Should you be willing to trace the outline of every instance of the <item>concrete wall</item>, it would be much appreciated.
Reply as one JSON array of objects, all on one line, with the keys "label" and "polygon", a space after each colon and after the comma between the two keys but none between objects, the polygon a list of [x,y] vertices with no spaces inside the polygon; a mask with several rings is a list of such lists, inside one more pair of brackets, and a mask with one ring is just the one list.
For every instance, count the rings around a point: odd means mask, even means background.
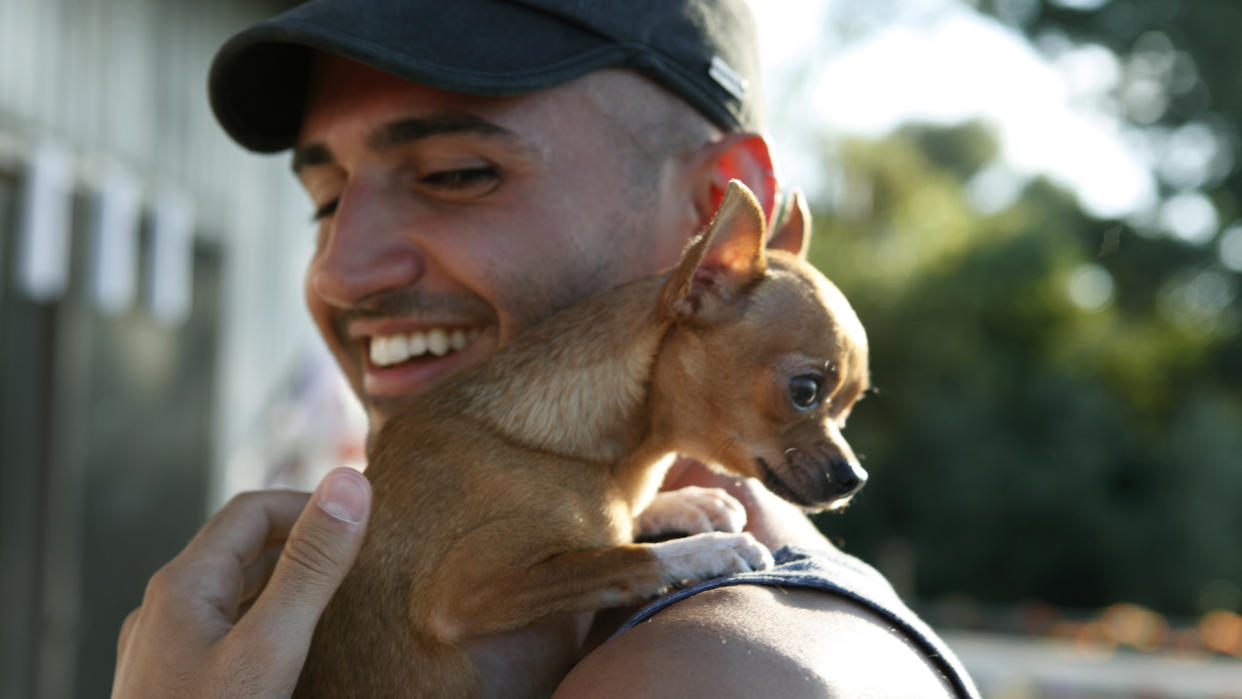
[{"label": "concrete wall", "polygon": [[[233,456],[265,432],[265,409],[318,341],[301,302],[301,276],[313,242],[309,203],[288,170],[288,156],[255,156],[234,145],[216,125],[206,100],[206,75],[214,50],[235,31],[290,4],[284,0],[0,0],[0,507],[7,513],[0,544],[0,696],[51,698],[106,696],[115,660],[115,638],[125,614],[140,602],[145,582],[232,492],[262,486],[268,464]],[[37,153],[62,153],[64,240],[64,285],[41,297],[22,278],[26,203]],[[93,300],[89,281],[100,191],[119,179],[137,184],[139,216],[127,227],[140,250],[130,275],[138,292],[119,310],[106,310]],[[181,259],[192,268],[192,307],[181,319],[163,320],[145,296],[159,272],[177,264],[156,261],[158,209],[170,197],[188,204],[193,239]]]},{"label": "concrete wall", "polygon": [[206,101],[206,71],[216,48],[236,30],[292,3],[255,0],[3,0],[0,4],[0,168],[20,171],[30,152],[49,141],[69,152],[80,187],[90,189],[112,167],[138,179],[146,203],[168,190],[187,196],[193,205],[196,237],[219,248],[225,264],[217,354],[220,359],[213,460],[216,465],[210,502],[214,507],[233,491],[260,485],[260,474],[226,471],[227,458],[254,423],[278,383],[288,375],[314,334],[300,300],[301,274],[311,246],[310,206],[288,171],[288,156],[255,156],[234,145],[216,125]]}]

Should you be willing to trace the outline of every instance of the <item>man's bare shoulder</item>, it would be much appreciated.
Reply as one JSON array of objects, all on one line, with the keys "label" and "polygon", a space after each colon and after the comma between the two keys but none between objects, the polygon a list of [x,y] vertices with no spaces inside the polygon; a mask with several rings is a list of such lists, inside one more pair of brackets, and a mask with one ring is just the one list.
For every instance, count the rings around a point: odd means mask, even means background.
[{"label": "man's bare shoulder", "polygon": [[713,589],[683,600],[599,647],[580,662],[559,687],[556,697],[673,697],[696,696],[731,697],[775,696],[786,697],[954,697],[945,679],[904,636],[879,617],[852,601],[822,591],[742,585]]}]

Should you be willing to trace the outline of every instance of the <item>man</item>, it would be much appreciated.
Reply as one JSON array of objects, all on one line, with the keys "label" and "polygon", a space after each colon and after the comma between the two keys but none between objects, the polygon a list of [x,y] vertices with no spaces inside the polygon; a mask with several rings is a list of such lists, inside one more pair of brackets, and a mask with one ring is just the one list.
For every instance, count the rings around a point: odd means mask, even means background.
[{"label": "man", "polygon": [[[271,153],[293,147],[293,168],[313,201],[320,232],[306,278],[306,302],[324,338],[368,412],[372,434],[407,400],[486,356],[533,322],[598,290],[672,265],[688,238],[709,220],[730,178],[747,182],[771,216],[778,194],[763,127],[753,23],[741,0],[633,0],[589,3],[570,0],[456,0],[452,2],[317,0],[239,34],[218,53],[210,83],[213,106],[225,129],[244,146]],[[557,689],[558,696],[969,696],[975,691],[950,654],[868,567],[835,551],[803,515],[756,484],[714,476],[697,464],[679,464],[664,487],[724,487],[747,506],[749,529],[773,549],[799,544],[773,576],[781,587],[739,584],[701,590],[629,621],[629,629],[609,639],[621,617],[600,613],[590,635],[571,624],[550,625],[547,633],[578,633],[585,654]],[[225,507],[173,562],[157,573],[121,634],[115,694],[286,694],[296,682],[317,617],[354,559],[365,528],[371,493],[364,477],[337,469],[310,496],[272,492],[243,495]],[[496,686],[540,647],[481,640],[480,669]],[[792,228],[776,245],[801,247],[801,231]]]}]

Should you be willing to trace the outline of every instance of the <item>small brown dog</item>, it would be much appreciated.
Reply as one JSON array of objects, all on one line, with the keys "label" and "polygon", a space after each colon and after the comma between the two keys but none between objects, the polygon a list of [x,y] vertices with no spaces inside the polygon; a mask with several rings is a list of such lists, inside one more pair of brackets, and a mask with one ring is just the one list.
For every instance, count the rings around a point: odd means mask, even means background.
[{"label": "small brown dog", "polygon": [[547,664],[502,687],[485,687],[466,649],[474,639],[501,637],[549,620],[653,598],[678,583],[767,567],[771,554],[747,533],[713,531],[655,544],[634,544],[635,518],[652,501],[673,453],[686,454],[741,476],[758,478],[777,494],[810,510],[847,501],[867,477],[839,432],[849,411],[868,383],[866,338],[843,294],[795,254],[765,249],[764,215],[748,189],[732,181],[712,224],[688,246],[679,265],[669,273],[639,279],[588,299],[540,323],[482,362],[426,396],[384,427],[376,441],[366,474],[373,483],[374,501],[367,537],[357,562],[321,618],[297,694],[347,697],[520,695],[549,693],[566,669],[563,652],[549,651]]}]

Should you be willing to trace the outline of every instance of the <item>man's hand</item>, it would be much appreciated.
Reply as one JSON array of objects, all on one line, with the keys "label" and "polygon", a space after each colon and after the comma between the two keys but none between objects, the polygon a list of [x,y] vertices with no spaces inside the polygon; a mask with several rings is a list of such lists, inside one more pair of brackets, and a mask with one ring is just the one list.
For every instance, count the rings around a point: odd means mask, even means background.
[{"label": "man's hand", "polygon": [[181,554],[151,577],[141,606],[124,621],[118,645],[118,662],[113,697],[228,696],[289,695],[295,687],[319,616],[353,563],[362,542],[371,503],[371,488],[365,477],[352,469],[340,468],[330,472],[312,495],[284,490],[240,494],[211,519]]}]

